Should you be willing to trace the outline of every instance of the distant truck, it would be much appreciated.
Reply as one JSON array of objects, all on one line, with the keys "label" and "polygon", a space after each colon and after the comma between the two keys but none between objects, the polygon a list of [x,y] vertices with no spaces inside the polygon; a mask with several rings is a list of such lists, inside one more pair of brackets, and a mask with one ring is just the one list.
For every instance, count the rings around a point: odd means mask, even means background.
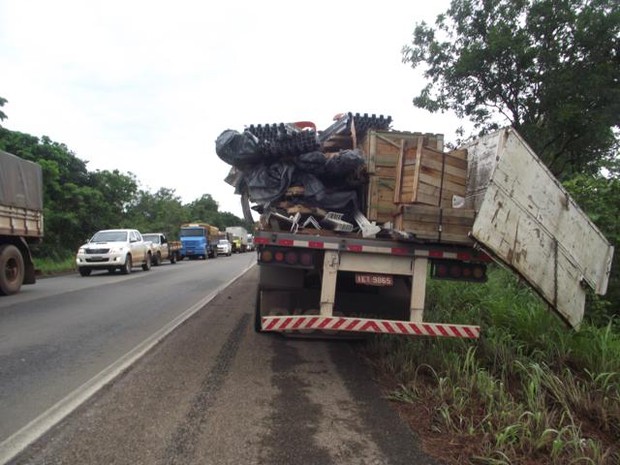
[{"label": "distant truck", "polygon": [[35,275],[35,268],[31,253],[31,246],[40,243],[43,237],[43,202],[42,171],[40,165],[20,158],[4,151],[0,151],[0,295],[9,295],[18,293],[23,284],[34,284],[36,280]]},{"label": "distant truck", "polygon": [[181,252],[180,250],[179,261],[187,257],[191,259],[200,258],[204,259],[217,257],[217,248],[219,232],[218,228],[209,224],[197,222],[182,224],[180,230]]},{"label": "distant truck", "polygon": [[182,245],[180,241],[169,241],[164,233],[143,233],[143,240],[152,242],[152,266],[159,266],[163,261],[168,260],[171,264],[175,264],[181,253]]},{"label": "distant truck", "polygon": [[254,241],[254,237],[252,234],[248,234],[247,237],[247,251],[254,251],[255,249]]},{"label": "distant truck", "polygon": [[233,253],[242,253],[247,251],[248,239],[248,234],[246,229],[240,226],[230,226],[226,228],[226,232],[232,233],[232,241],[231,239]]}]

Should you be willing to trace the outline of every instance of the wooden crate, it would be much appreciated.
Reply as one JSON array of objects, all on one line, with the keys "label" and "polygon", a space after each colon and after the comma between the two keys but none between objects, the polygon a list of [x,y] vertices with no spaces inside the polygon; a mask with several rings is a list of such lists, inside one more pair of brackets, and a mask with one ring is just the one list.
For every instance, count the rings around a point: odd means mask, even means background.
[{"label": "wooden crate", "polygon": [[469,235],[475,219],[475,211],[470,209],[452,208],[414,204],[401,206],[399,212],[395,217],[395,228],[402,231],[413,233],[417,239],[435,242],[470,245],[473,243]]},{"label": "wooden crate", "polygon": [[466,192],[467,166],[466,151],[458,150],[447,153],[423,146],[423,140],[419,138],[416,150],[416,154],[414,158],[404,156],[400,157],[396,169],[396,181],[394,197],[394,202],[401,204],[418,203],[449,208],[453,207],[453,200],[455,196],[465,198]]},{"label": "wooden crate", "polygon": [[443,134],[428,134],[405,132],[381,131],[369,131],[358,146],[364,154],[369,180],[362,203],[364,213],[368,219],[379,223],[392,222],[399,209],[398,203],[399,197],[395,197],[396,190],[402,191],[402,174],[399,168],[406,164],[415,163],[419,143],[426,147],[441,151],[443,147]]}]

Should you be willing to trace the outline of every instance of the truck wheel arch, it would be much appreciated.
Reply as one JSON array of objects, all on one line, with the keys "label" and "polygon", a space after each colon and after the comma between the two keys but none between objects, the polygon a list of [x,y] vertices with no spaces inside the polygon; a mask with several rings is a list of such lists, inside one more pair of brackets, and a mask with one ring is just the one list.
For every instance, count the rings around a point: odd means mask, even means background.
[{"label": "truck wheel arch", "polygon": [[0,247],[0,294],[5,295],[10,295],[19,292],[25,276],[25,262],[21,252],[14,244],[5,244]]},{"label": "truck wheel arch", "polygon": [[133,265],[132,260],[131,254],[127,254],[125,259],[125,263],[121,268],[121,273],[124,274],[130,274]]}]

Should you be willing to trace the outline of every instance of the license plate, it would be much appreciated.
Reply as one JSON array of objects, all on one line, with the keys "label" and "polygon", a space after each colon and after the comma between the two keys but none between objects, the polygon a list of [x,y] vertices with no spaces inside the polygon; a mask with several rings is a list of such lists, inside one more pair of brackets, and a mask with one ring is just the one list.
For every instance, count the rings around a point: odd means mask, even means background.
[{"label": "license plate", "polygon": [[362,274],[356,273],[355,278],[356,285],[357,284],[373,286],[393,286],[393,275],[368,274]]}]

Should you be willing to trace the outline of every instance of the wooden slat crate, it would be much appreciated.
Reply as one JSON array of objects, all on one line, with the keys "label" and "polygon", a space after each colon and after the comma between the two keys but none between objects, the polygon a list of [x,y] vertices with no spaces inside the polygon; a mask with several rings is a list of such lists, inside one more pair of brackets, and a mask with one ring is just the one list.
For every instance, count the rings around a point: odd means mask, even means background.
[{"label": "wooden slat crate", "polygon": [[400,211],[395,217],[395,228],[402,231],[413,233],[417,239],[437,242],[470,245],[474,242],[469,237],[475,218],[475,210],[456,208],[446,208],[417,204],[401,205]]},{"label": "wooden slat crate", "polygon": [[365,215],[368,219],[379,223],[392,222],[399,209],[398,203],[399,197],[395,197],[396,191],[402,192],[403,181],[401,168],[406,164],[415,163],[419,142],[425,147],[439,151],[443,150],[443,134],[428,134],[405,132],[381,131],[369,131],[358,146],[364,153],[369,180],[363,203]]},{"label": "wooden slat crate", "polygon": [[397,168],[397,179],[394,202],[403,204],[418,203],[451,208],[454,196],[465,198],[466,192],[467,166],[466,151],[454,151],[446,153],[423,146],[420,139],[416,149],[416,157],[412,160],[408,160],[404,157],[400,159]]}]

